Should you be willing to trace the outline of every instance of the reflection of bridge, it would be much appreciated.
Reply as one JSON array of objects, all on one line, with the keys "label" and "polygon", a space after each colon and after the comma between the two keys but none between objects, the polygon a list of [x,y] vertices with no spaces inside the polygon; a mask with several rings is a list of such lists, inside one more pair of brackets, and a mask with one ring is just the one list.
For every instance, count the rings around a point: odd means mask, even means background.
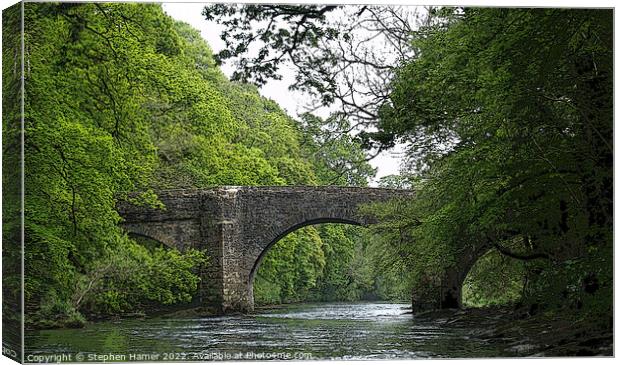
[{"label": "reflection of bridge", "polygon": [[363,225],[373,223],[371,218],[360,214],[358,207],[363,204],[386,201],[397,198],[409,198],[414,196],[413,191],[388,189],[348,187],[318,187],[297,186],[293,187],[224,187],[200,190],[178,190],[159,192],[158,197],[166,205],[164,210],[134,206],[124,203],[119,206],[119,211],[124,220],[123,227],[131,234],[149,237],[166,245],[182,250],[188,247],[207,250],[210,257],[210,264],[201,274],[200,304],[207,306],[217,306],[222,311],[251,311],[253,307],[253,279],[262,258],[273,244],[290,232],[306,225],[322,223],[341,223]]}]

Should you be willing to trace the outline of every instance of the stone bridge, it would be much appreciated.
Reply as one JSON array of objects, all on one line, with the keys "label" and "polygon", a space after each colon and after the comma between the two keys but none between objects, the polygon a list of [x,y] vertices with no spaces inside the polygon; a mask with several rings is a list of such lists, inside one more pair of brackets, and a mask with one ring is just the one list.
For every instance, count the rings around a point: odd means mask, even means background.
[{"label": "stone bridge", "polygon": [[207,251],[211,262],[201,274],[202,279],[199,297],[200,305],[215,306],[222,312],[231,311],[253,311],[253,280],[262,259],[271,246],[287,234],[306,225],[325,223],[339,223],[362,225],[373,223],[371,218],[360,213],[358,208],[363,204],[387,201],[396,198],[406,198],[414,196],[412,191],[390,189],[324,186],[320,187],[235,187],[231,186],[199,190],[174,190],[158,192],[158,196],[166,209],[150,208],[123,203],[119,205],[119,212],[124,219],[122,225],[128,233],[153,239],[167,246],[183,250],[190,247]]},{"label": "stone bridge", "polygon": [[[123,203],[119,204],[118,211],[125,221],[121,224],[129,234],[146,237],[182,251],[190,247],[207,251],[211,263],[199,273],[202,279],[196,305],[214,307],[220,312],[240,311],[244,312],[253,311],[253,280],[263,257],[273,244],[289,233],[304,226],[322,223],[341,223],[357,225],[366,225],[374,223],[371,217],[361,214],[358,207],[365,204],[414,197],[414,191],[372,188],[320,186],[236,187],[231,186],[200,190],[174,190],[158,192],[158,196],[166,209],[150,208]],[[443,306],[458,306],[460,302],[460,285],[467,271],[460,270],[449,273],[442,298]]]}]

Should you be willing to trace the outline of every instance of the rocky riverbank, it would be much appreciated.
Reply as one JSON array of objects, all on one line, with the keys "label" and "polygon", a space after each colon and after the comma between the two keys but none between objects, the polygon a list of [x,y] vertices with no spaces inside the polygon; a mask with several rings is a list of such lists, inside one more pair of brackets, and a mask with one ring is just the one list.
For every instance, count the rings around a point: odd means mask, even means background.
[{"label": "rocky riverbank", "polygon": [[532,316],[522,312],[503,308],[492,309],[473,309],[434,311],[416,314],[416,318],[420,321],[431,321],[442,326],[454,326],[464,328],[479,328],[471,332],[472,337],[480,338],[494,345],[504,347],[507,356],[521,357],[525,356],[540,357],[587,356],[613,356],[613,329],[612,320],[590,320],[570,315],[561,315],[549,313],[542,313]]}]

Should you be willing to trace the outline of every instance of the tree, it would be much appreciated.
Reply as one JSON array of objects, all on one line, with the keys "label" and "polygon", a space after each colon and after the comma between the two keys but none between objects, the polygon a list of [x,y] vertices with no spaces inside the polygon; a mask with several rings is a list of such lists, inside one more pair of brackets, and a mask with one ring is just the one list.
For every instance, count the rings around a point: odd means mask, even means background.
[{"label": "tree", "polygon": [[26,25],[24,38],[26,52],[24,125],[25,133],[24,154],[29,157],[25,167],[25,222],[26,241],[25,260],[29,263],[26,268],[25,298],[31,308],[36,308],[46,291],[55,290],[65,299],[70,296],[70,288],[80,272],[84,272],[91,263],[114,247],[121,233],[116,224],[119,220],[115,207],[116,198],[125,192],[145,189],[155,162],[154,150],[145,128],[145,94],[141,88],[146,78],[139,70],[155,58],[155,46],[158,36],[148,38],[144,32],[157,17],[152,7],[123,6],[119,4],[26,4],[24,10]]},{"label": "tree", "polygon": [[237,5],[215,4],[205,7],[203,14],[207,20],[211,20],[226,26],[220,37],[226,42],[226,48],[216,55],[216,60],[220,63],[230,59],[236,60],[237,69],[231,79],[263,85],[270,79],[281,79],[279,72],[283,66],[291,66],[295,71],[295,80],[290,89],[303,91],[312,96],[314,102],[310,109],[325,106],[335,105],[338,110],[338,117],[346,117],[356,127],[371,125],[378,118],[378,107],[388,99],[390,83],[396,67],[412,57],[412,49],[409,45],[410,35],[415,24],[423,19],[417,8],[372,6],[258,5]]},{"label": "tree", "polygon": [[302,156],[313,163],[316,175],[322,185],[367,186],[369,178],[375,176],[376,170],[367,162],[373,157],[368,157],[359,142],[348,134],[351,129],[350,122],[338,115],[332,115],[326,121],[312,114],[306,113],[301,116],[298,126],[301,136],[301,142]]},{"label": "tree", "polygon": [[[529,296],[539,302],[580,305],[595,293],[598,300],[608,304],[611,284],[612,108],[612,29],[611,12],[605,10],[464,8],[443,10],[439,21],[421,30],[413,43],[417,56],[398,71],[389,100],[381,107],[380,132],[408,141],[411,155],[418,163],[419,193],[410,219],[416,247],[433,240],[450,248],[446,257],[453,257],[464,247],[495,247],[501,254],[529,262]],[[507,244],[517,238],[521,244],[511,249]]]}]

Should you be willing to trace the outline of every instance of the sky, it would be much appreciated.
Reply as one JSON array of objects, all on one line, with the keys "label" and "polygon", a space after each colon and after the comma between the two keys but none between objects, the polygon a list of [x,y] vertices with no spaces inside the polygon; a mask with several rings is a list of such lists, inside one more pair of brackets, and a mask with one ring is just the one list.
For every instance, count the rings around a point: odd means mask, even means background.
[{"label": "sky", "polygon": [[[219,37],[222,27],[216,23],[205,20],[201,14],[203,7],[206,5],[202,3],[163,3],[163,8],[166,13],[177,20],[184,21],[200,31],[201,35],[208,42],[215,54],[224,48],[224,43]],[[272,80],[260,89],[261,95],[274,100],[293,117],[297,117],[297,113],[303,112],[304,99],[304,95],[300,93],[288,90],[288,86],[292,83],[294,73],[290,70],[282,69],[282,80]],[[376,186],[377,181],[380,177],[399,173],[400,164],[403,154],[403,146],[398,146],[390,151],[383,152],[369,162],[373,167],[377,168],[377,174],[370,186]],[[225,63],[221,68],[224,73],[230,77],[233,71],[234,66]]]}]

